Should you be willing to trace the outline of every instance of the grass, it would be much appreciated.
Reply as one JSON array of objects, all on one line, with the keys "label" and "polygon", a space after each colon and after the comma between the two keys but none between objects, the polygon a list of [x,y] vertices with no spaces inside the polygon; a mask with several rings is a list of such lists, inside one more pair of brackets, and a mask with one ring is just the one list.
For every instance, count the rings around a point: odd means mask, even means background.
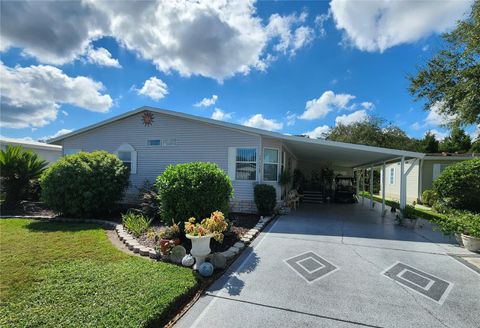
[{"label": "grass", "polygon": [[[429,210],[415,207],[415,213],[416,217],[421,218],[428,220],[442,219],[445,218],[445,214],[439,213],[433,210]],[[397,209],[401,209],[400,208],[399,202],[391,200],[386,199],[385,202],[386,205],[393,207]],[[366,192],[360,192],[360,196],[362,196],[366,198],[370,198],[370,193]],[[373,196],[373,200],[374,200],[381,203],[382,202],[382,198],[378,196],[374,195]]]},{"label": "grass", "polygon": [[0,219],[0,327],[141,327],[162,323],[175,309],[175,304],[195,291],[198,284],[195,276],[190,269],[160,262],[156,262],[129,255],[114,248],[103,229],[93,224],[51,222],[22,219]]}]

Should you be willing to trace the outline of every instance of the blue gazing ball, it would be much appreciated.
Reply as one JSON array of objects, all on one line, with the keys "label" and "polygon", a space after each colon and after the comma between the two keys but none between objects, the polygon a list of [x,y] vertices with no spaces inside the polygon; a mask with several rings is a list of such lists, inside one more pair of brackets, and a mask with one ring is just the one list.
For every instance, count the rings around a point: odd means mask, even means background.
[{"label": "blue gazing ball", "polygon": [[214,268],[212,264],[208,262],[205,262],[201,264],[198,269],[199,274],[204,277],[208,277],[212,275],[214,270]]}]

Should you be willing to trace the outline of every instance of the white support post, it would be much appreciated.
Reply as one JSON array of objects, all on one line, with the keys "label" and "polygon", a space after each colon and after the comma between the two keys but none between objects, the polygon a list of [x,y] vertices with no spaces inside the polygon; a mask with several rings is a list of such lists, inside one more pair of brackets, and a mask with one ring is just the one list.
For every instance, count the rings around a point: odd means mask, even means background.
[{"label": "white support post", "polygon": [[356,181],[356,190],[357,198],[361,195],[359,195],[360,193],[360,175],[358,170],[355,171]]},{"label": "white support post", "polygon": [[381,181],[382,185],[382,216],[385,216],[385,190],[386,172],[386,166],[385,161],[382,166],[382,177]]},{"label": "white support post", "polygon": [[372,209],[374,205],[373,198],[373,165],[371,165],[370,170],[370,184],[369,188],[370,194],[370,206]]},{"label": "white support post", "polygon": [[361,174],[362,178],[362,206],[364,205],[365,197],[365,184],[364,171],[366,170],[362,169],[362,176]]},{"label": "white support post", "polygon": [[401,160],[400,175],[400,209],[402,210],[405,208],[406,204],[406,184],[405,167],[405,157],[402,156]]}]

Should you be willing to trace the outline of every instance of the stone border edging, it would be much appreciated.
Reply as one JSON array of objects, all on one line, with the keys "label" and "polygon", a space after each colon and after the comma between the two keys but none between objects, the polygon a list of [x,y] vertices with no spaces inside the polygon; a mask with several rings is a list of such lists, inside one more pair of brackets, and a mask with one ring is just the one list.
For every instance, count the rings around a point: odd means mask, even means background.
[{"label": "stone border edging", "polygon": [[[118,237],[126,246],[131,252],[153,259],[157,259],[161,256],[155,249],[141,245],[134,236],[127,232],[124,228],[122,224],[106,220],[90,219],[77,219],[56,217],[40,216],[1,216],[0,218],[21,218],[44,219],[53,221],[66,222],[89,223],[94,223],[115,229]],[[256,226],[243,235],[241,239],[221,254],[225,256],[228,261],[240,253],[263,229],[275,216],[270,216],[268,217],[261,217]]]}]

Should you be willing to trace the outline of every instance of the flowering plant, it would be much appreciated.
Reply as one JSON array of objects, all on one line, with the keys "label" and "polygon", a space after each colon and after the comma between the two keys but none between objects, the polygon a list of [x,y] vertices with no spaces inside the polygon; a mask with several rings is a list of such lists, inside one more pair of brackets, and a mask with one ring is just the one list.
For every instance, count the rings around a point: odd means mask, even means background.
[{"label": "flowering plant", "polygon": [[162,229],[159,234],[160,237],[166,239],[170,239],[179,238],[180,236],[180,229],[178,224],[174,223],[170,226],[168,226]]},{"label": "flowering plant", "polygon": [[219,211],[214,211],[209,218],[204,218],[200,223],[196,223],[196,219],[192,216],[185,224],[185,232],[190,235],[195,236],[207,236],[212,235],[215,240],[221,243],[224,237],[223,232],[227,231],[228,225],[223,213]]}]

